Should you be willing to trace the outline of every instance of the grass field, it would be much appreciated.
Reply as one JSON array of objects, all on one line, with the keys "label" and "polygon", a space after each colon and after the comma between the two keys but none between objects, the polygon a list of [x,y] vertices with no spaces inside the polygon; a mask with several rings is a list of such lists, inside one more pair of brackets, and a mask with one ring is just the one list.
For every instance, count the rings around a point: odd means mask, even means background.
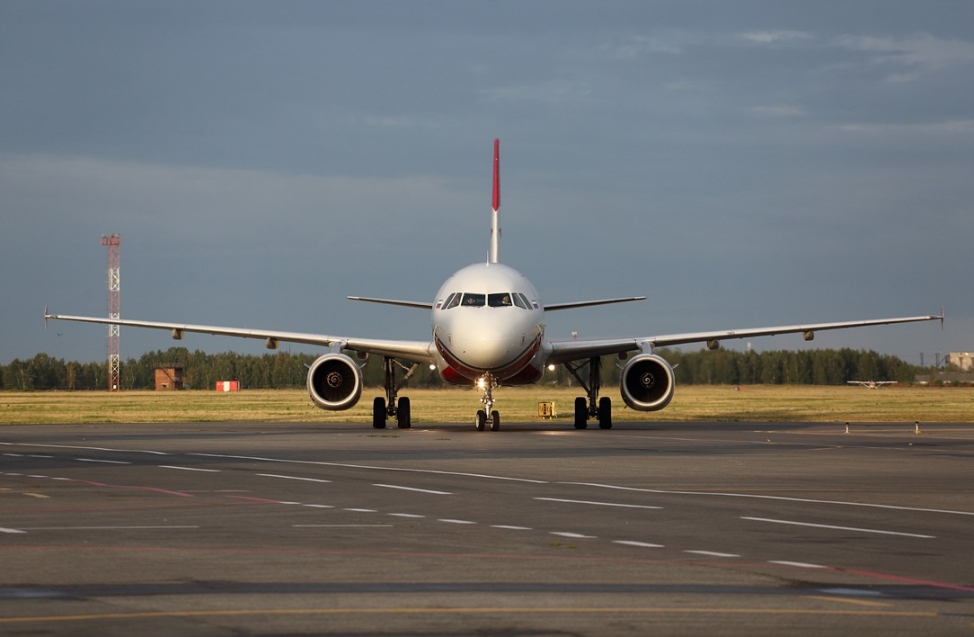
[{"label": "grass field", "polygon": [[[625,407],[616,388],[606,388],[604,395],[612,396],[614,421],[669,422],[714,421],[766,422],[770,421],[857,422],[974,422],[974,389],[903,386],[871,390],[858,387],[757,385],[753,386],[679,386],[669,407],[659,412],[637,412]],[[342,412],[328,412],[313,407],[305,390],[257,390],[226,394],[202,390],[174,392],[130,391],[113,394],[106,392],[0,392],[0,424],[79,423],[223,422],[232,421],[289,422],[371,422],[371,403],[378,390],[366,391],[356,408]],[[554,402],[556,421],[570,426],[576,389],[535,387],[498,389],[494,394],[503,422],[538,422],[538,402]],[[411,397],[413,424],[440,422],[472,422],[476,410],[480,407],[479,396],[473,389],[406,390],[401,394]]]}]

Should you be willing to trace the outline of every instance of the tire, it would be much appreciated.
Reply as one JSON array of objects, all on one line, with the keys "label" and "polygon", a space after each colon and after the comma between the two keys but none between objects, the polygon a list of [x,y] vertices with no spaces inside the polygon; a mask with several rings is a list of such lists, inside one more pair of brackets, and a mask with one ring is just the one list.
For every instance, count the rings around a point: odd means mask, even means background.
[{"label": "tire", "polygon": [[385,399],[382,397],[375,397],[373,404],[373,428],[378,429],[386,429],[386,408]]},{"label": "tire", "polygon": [[498,410],[494,410],[491,414],[491,431],[498,431],[500,427],[500,418]]},{"label": "tire", "polygon": [[398,400],[397,411],[397,420],[398,428],[403,429],[409,429],[411,426],[411,410],[410,399],[407,397],[403,397]]},{"label": "tire", "polygon": [[612,416],[611,399],[608,397],[602,397],[599,402],[598,409],[598,420],[600,429],[612,429]]},{"label": "tire", "polygon": [[576,429],[586,429],[588,416],[587,409],[587,400],[583,397],[578,397],[575,399],[574,416],[574,425]]},{"label": "tire", "polygon": [[478,410],[476,416],[476,427],[478,431],[484,431],[486,427],[487,416],[485,410]]}]

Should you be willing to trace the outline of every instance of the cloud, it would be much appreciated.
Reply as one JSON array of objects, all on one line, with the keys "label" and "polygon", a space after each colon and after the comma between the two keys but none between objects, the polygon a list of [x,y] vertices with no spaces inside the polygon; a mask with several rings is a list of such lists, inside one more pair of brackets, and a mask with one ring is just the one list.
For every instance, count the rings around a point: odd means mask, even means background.
[{"label": "cloud", "polygon": [[974,65],[974,43],[960,40],[938,38],[929,34],[919,34],[904,38],[845,35],[835,38],[832,42],[832,46],[866,53],[868,66],[888,69],[885,81],[892,83],[902,83],[917,80],[926,73],[959,66]]}]

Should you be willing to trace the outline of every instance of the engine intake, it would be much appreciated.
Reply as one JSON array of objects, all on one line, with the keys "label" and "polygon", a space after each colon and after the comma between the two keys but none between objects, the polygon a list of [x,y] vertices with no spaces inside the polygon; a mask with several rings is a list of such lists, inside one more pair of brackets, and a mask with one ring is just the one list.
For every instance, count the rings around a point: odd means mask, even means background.
[{"label": "engine intake", "polygon": [[317,358],[308,370],[307,385],[312,402],[319,408],[337,411],[351,408],[359,401],[362,391],[362,375],[360,369],[348,355],[332,353]]},{"label": "engine intake", "polygon": [[621,375],[620,388],[623,400],[632,409],[642,411],[654,411],[662,409],[667,406],[674,394],[675,380],[672,368],[667,361],[658,355],[650,354],[642,354],[634,358],[624,367]]}]

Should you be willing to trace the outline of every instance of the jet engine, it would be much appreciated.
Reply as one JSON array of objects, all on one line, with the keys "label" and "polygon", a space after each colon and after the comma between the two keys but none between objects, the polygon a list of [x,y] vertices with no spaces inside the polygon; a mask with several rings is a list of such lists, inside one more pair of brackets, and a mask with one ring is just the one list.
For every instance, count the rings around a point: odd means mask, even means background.
[{"label": "jet engine", "polygon": [[673,370],[666,360],[657,355],[651,354],[641,354],[630,360],[622,370],[620,385],[621,394],[624,401],[631,409],[642,411],[654,411],[662,409],[667,406],[674,394],[675,380]]},{"label": "jet engine", "polygon": [[307,379],[307,386],[312,401],[319,408],[336,411],[348,409],[354,406],[360,398],[362,391],[362,375],[360,369],[348,355],[336,353],[330,353],[321,356],[310,366]]}]

